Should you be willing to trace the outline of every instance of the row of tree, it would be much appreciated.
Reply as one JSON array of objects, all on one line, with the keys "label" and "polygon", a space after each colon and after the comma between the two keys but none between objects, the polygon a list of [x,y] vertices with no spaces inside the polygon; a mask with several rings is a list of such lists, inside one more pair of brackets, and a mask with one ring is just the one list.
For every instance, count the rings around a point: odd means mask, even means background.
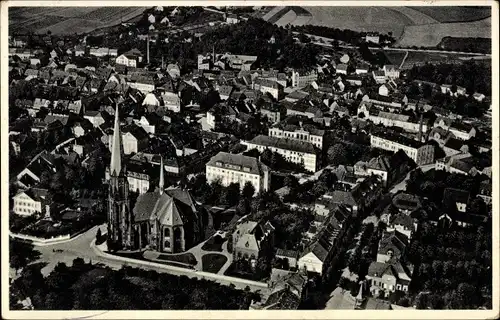
[{"label": "row of tree", "polygon": [[35,310],[157,310],[161,309],[178,310],[186,309],[191,310],[232,310],[247,309],[254,295],[245,291],[241,291],[206,280],[191,279],[185,276],[180,277],[167,274],[127,267],[115,271],[108,268],[102,268],[87,264],[80,258],[73,260],[73,266],[69,267],[61,263],[56,266],[51,274],[44,279],[39,268],[35,267],[25,270],[18,279],[13,282],[12,289],[19,293],[20,299],[30,297]]}]

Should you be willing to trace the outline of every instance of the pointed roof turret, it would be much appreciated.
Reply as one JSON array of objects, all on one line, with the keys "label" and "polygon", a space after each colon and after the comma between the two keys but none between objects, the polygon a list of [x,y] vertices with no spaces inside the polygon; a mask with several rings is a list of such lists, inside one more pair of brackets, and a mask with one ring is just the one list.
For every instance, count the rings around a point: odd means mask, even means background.
[{"label": "pointed roof turret", "polygon": [[163,194],[164,186],[164,169],[163,158],[161,155],[160,170],[160,175],[159,186],[159,190],[160,194]]},{"label": "pointed roof turret", "polygon": [[115,117],[114,130],[112,140],[111,160],[110,167],[110,176],[119,176],[122,170],[122,158],[123,150],[119,116],[118,105],[116,106]]}]

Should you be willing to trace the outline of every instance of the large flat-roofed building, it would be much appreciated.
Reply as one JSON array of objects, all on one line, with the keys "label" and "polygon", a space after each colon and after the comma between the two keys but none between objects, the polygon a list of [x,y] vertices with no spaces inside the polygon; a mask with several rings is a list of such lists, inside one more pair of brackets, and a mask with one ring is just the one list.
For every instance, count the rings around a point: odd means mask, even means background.
[{"label": "large flat-roofed building", "polygon": [[308,142],[301,141],[284,138],[280,138],[260,135],[249,141],[242,141],[242,144],[247,146],[248,149],[256,149],[260,152],[263,152],[266,148],[281,155],[288,161],[299,164],[303,164],[305,169],[311,172],[315,172],[319,166],[317,154],[314,145]]},{"label": "large flat-roofed building", "polygon": [[270,184],[270,175],[268,167],[255,158],[238,154],[232,154],[224,152],[220,152],[212,158],[206,165],[206,177],[208,182],[211,183],[216,180],[220,180],[223,186],[227,186],[232,183],[238,183],[242,189],[247,182],[251,182],[255,189],[255,195],[261,191],[268,191]]},{"label": "large flat-roofed building", "polygon": [[370,141],[371,147],[396,152],[401,149],[418,165],[422,165],[432,163],[434,162],[434,146],[420,142],[398,134],[388,133],[379,133],[374,133],[370,135]]}]

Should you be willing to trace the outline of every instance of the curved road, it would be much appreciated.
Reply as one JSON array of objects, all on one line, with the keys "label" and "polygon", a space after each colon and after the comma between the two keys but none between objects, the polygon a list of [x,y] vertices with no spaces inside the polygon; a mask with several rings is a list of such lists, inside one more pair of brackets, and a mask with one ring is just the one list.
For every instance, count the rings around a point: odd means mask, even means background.
[{"label": "curved road", "polygon": [[[105,230],[105,225],[101,225],[92,228],[79,236],[65,242],[51,245],[35,246],[35,249],[41,253],[40,259],[35,262],[44,262],[48,264],[42,270],[42,275],[47,276],[59,262],[71,265],[74,259],[79,257],[84,259],[86,262],[101,263],[108,266],[113,269],[117,270],[126,265],[139,268],[180,276],[184,275],[190,278],[203,278],[228,286],[232,284],[238,289],[243,290],[247,286],[254,292],[261,291],[267,291],[266,287],[250,284],[245,279],[231,278],[216,274],[211,274],[201,271],[199,272],[188,269],[173,267],[167,265],[155,266],[139,262],[123,261],[120,257],[110,256],[91,246],[92,243],[95,238],[98,228],[102,228],[101,232]],[[53,250],[63,250],[58,253]]]}]

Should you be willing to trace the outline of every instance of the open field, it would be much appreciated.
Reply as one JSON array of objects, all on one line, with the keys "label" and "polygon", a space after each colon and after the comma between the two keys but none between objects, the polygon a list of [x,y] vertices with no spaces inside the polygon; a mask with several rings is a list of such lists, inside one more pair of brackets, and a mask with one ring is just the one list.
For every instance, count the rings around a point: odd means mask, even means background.
[{"label": "open field", "polygon": [[399,12],[386,7],[302,7],[310,12],[312,16],[307,23],[313,25],[319,25],[342,29],[348,29],[356,31],[378,31],[382,33],[392,32],[396,38],[402,33],[405,26],[413,22],[406,16]]},{"label": "open field", "polygon": [[398,66],[401,64],[406,54],[405,52],[401,51],[388,51],[384,52],[385,55],[391,63],[392,64]]},{"label": "open field", "polygon": [[[413,67],[413,65],[421,65],[427,62],[432,63],[461,63],[467,60],[473,59],[473,57],[466,55],[443,53],[416,52],[409,52],[408,56],[403,66],[403,69],[409,69]],[[491,57],[480,57],[486,59],[482,61],[491,61]],[[388,55],[387,51],[385,55]]]},{"label": "open field", "polygon": [[54,34],[63,34],[84,33],[92,31],[96,29],[112,26],[118,24],[122,21],[127,21],[141,14],[147,7],[14,7],[9,9],[9,31],[16,33],[25,33],[30,32],[41,33],[45,33],[50,30]]},{"label": "open field", "polygon": [[420,25],[406,26],[403,34],[396,44],[397,45],[405,47],[417,46],[434,47],[438,45],[444,37],[483,38],[491,38],[491,17],[483,20],[471,22],[447,23]]},{"label": "open field", "polygon": [[444,37],[472,37],[491,38],[491,10],[486,7],[374,7],[345,7],[323,6],[303,6],[301,10],[296,7],[274,7],[264,15],[263,19],[280,26],[290,25],[302,25],[309,24],[341,29],[348,29],[360,32],[376,31],[383,33],[390,33],[399,41],[395,44],[404,47],[436,47]]},{"label": "open field", "polygon": [[491,7],[469,7],[449,6],[447,7],[414,7],[412,8],[426,15],[431,17],[441,23],[448,22],[463,22],[481,20],[487,18],[491,16]]}]

